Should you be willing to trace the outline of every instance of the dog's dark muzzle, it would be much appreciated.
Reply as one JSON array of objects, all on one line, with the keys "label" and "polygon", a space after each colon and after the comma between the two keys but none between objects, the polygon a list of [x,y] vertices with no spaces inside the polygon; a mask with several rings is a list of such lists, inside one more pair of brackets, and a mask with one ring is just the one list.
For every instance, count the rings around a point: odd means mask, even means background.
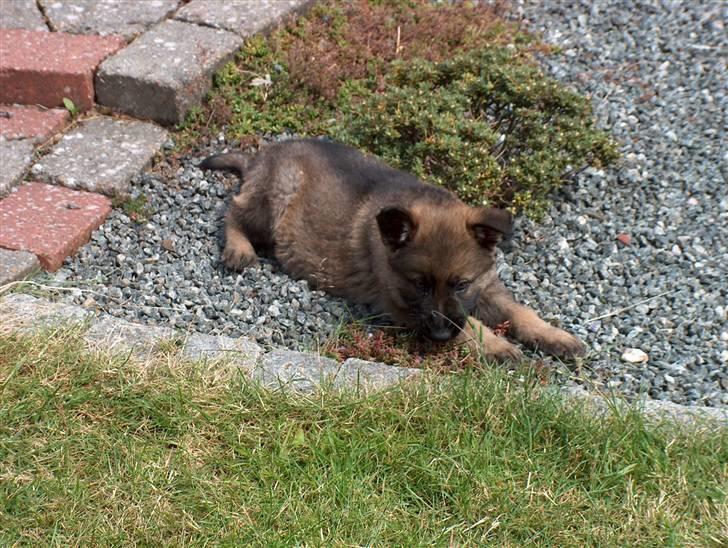
[{"label": "dog's dark muzzle", "polygon": [[463,328],[465,322],[464,318],[451,319],[438,314],[425,324],[423,332],[426,337],[434,342],[441,343],[448,342],[457,336]]},{"label": "dog's dark muzzle", "polygon": [[434,342],[441,343],[447,342],[455,337],[457,333],[455,329],[448,327],[443,327],[441,328],[431,328],[427,333],[427,337]]}]

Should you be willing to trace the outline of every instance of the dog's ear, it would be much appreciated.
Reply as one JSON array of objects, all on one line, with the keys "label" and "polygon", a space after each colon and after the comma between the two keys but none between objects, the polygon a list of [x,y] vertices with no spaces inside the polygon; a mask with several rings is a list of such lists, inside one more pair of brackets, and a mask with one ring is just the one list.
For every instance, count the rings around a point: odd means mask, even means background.
[{"label": "dog's ear", "polygon": [[416,225],[411,215],[407,210],[397,207],[389,207],[383,209],[378,213],[376,218],[382,239],[385,245],[394,251],[403,247],[409,243],[414,237],[416,230]]},{"label": "dog's ear", "polygon": [[478,209],[468,225],[468,229],[479,244],[485,248],[492,248],[504,237],[510,236],[513,227],[511,214],[506,211],[501,209],[489,207]]}]

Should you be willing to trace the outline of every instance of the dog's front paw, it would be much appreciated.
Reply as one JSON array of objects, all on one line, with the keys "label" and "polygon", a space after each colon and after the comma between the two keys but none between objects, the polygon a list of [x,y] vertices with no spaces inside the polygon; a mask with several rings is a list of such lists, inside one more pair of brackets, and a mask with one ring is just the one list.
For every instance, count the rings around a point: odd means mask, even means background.
[{"label": "dog's front paw", "polygon": [[253,264],[257,261],[257,255],[251,246],[234,246],[229,244],[225,246],[222,256],[222,260],[227,267],[233,270],[240,271]]},{"label": "dog's front paw", "polygon": [[463,330],[457,339],[461,342],[466,344],[470,351],[490,361],[505,362],[517,362],[522,360],[523,356],[519,347],[513,344],[506,339],[497,335],[489,328],[475,318],[469,317]]},{"label": "dog's front paw", "polygon": [[481,350],[485,359],[501,362],[519,362],[524,358],[520,348],[501,337],[497,337],[497,338],[489,340],[487,345],[483,345]]},{"label": "dog's front paw", "polygon": [[471,352],[473,352],[489,361],[504,362],[520,362],[523,358],[523,354],[519,347],[511,343],[504,338],[492,335],[484,337],[471,337],[467,339],[466,343]]},{"label": "dog's front paw", "polygon": [[555,327],[549,327],[549,328],[537,334],[532,341],[528,341],[531,345],[551,355],[561,358],[572,358],[584,356],[586,353],[586,347],[578,338],[563,330]]}]

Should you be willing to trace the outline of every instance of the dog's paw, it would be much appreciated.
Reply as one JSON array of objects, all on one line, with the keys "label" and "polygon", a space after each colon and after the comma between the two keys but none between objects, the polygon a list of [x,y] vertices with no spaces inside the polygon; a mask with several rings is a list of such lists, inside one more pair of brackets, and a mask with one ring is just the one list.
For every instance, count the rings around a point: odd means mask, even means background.
[{"label": "dog's paw", "polygon": [[523,354],[519,347],[513,344],[504,338],[495,336],[490,336],[482,340],[472,338],[467,341],[468,346],[471,350],[489,361],[504,362],[520,362],[523,358]]},{"label": "dog's paw", "polygon": [[227,267],[233,270],[240,271],[253,264],[257,261],[257,256],[251,247],[250,249],[238,246],[226,245],[222,254],[222,260]]},{"label": "dog's paw", "polygon": [[538,334],[530,344],[548,354],[561,358],[572,358],[584,356],[586,353],[586,347],[578,338],[563,330],[555,327],[550,328]]},{"label": "dog's paw", "polygon": [[521,349],[517,346],[503,338],[499,337],[498,338],[489,340],[487,345],[484,345],[482,349],[483,354],[486,359],[502,362],[519,362],[524,358]]}]

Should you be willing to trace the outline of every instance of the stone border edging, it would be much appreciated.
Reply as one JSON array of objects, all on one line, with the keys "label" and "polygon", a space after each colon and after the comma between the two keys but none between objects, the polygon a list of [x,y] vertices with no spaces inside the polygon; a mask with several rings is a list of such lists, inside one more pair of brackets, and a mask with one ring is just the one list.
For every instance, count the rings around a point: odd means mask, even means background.
[{"label": "stone border edging", "polygon": [[289,389],[298,393],[312,393],[323,387],[369,391],[381,390],[422,375],[422,370],[392,366],[351,358],[342,363],[314,354],[278,349],[267,352],[255,342],[244,337],[234,339],[229,337],[191,333],[183,335],[171,328],[134,323],[105,314],[96,314],[80,306],[54,302],[22,293],[13,293],[0,298],[0,328],[20,333],[31,334],[48,327],[88,323],[83,337],[89,347],[127,354],[142,362],[150,358],[159,350],[160,344],[181,336],[180,357],[193,360],[225,360],[231,366],[240,368],[253,380],[270,389]]},{"label": "stone border edging", "polygon": [[[229,360],[228,365],[240,368],[252,379],[268,389],[289,389],[296,393],[309,394],[326,387],[336,390],[374,391],[386,389],[410,380],[423,377],[423,370],[390,365],[351,358],[342,363],[315,354],[278,349],[267,352],[255,342],[244,337],[234,339],[230,337],[189,333],[181,341],[180,356],[189,360],[224,359]],[[32,333],[44,328],[72,323],[89,323],[83,338],[90,347],[128,353],[137,359],[144,360],[152,356],[162,342],[174,339],[180,333],[170,328],[128,322],[106,314],[96,314],[79,306],[54,302],[22,293],[13,293],[0,297],[0,327],[21,333]],[[599,416],[613,411],[627,411],[636,406],[651,421],[669,420],[682,425],[701,425],[719,428],[728,427],[728,409],[684,406],[670,402],[645,400],[632,404],[616,397],[612,399],[590,393],[580,387],[556,387],[559,394],[574,401],[585,401]]]}]

